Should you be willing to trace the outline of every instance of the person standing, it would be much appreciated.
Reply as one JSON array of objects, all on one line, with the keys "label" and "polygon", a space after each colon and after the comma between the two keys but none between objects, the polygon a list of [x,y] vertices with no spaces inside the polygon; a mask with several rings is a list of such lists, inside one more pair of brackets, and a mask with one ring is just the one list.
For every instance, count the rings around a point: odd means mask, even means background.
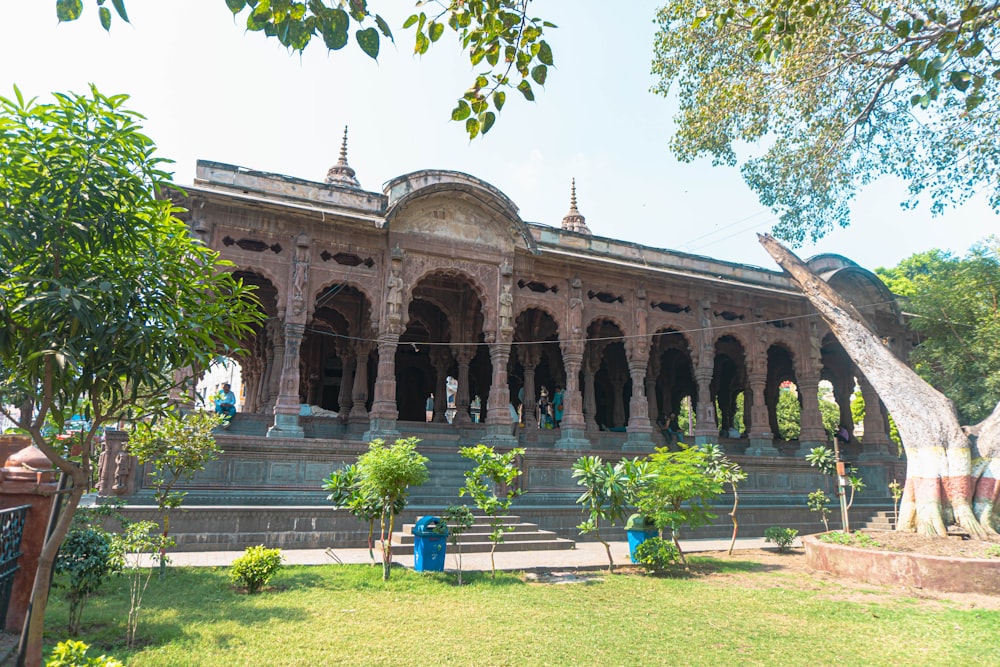
[{"label": "person standing", "polygon": [[552,398],[552,408],[555,428],[559,428],[563,417],[564,407],[564,391],[562,385],[556,385],[556,388]]}]

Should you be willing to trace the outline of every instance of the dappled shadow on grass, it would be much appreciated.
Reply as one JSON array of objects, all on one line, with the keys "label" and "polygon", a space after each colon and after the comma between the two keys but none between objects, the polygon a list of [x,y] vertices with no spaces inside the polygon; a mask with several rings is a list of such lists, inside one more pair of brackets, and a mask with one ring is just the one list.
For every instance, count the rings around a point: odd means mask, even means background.
[{"label": "dappled shadow on grass", "polygon": [[[763,563],[746,560],[730,560],[711,557],[693,556],[688,558],[692,572],[700,575],[736,573],[761,573],[779,571],[783,569],[780,564]],[[791,557],[794,554],[787,554]]]}]

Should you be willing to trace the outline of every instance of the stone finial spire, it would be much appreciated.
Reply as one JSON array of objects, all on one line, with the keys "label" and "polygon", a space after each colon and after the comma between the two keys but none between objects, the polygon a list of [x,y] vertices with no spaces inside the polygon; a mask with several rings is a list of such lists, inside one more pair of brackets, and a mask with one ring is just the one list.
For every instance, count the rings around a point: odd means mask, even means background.
[{"label": "stone finial spire", "polygon": [[578,211],[577,206],[575,183],[575,178],[573,178],[571,188],[571,198],[570,209],[566,216],[562,219],[562,229],[589,235],[592,233],[587,226],[585,221],[585,217]]},{"label": "stone finial spire", "polygon": [[328,184],[342,185],[352,187],[360,187],[360,183],[355,176],[355,170],[348,165],[347,158],[347,137],[348,129],[345,125],[343,138],[338,162],[328,170],[325,181]]}]

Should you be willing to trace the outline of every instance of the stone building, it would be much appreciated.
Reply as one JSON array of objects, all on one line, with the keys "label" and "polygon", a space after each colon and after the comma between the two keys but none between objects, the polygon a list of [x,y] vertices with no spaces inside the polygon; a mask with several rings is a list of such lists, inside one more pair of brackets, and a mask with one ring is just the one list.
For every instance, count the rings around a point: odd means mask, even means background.
[{"label": "stone building", "polygon": [[[495,187],[465,173],[425,169],[389,180],[380,192],[363,189],[346,159],[346,132],[340,158],[321,183],[199,160],[196,178],[181,201],[193,232],[222,256],[243,281],[254,285],[267,318],[239,357],[245,386],[244,407],[222,442],[228,456],[192,486],[201,502],[235,504],[265,500],[275,504],[321,502],[317,484],[338,462],[353,459],[369,438],[417,435],[433,455],[475,443],[526,447],[523,507],[571,509],[577,493],[569,466],[583,452],[611,459],[665,445],[662,426],[673,426],[688,398],[696,416],[695,442],[719,442],[747,468],[762,506],[817,488],[815,474],[801,460],[810,447],[827,442],[816,393],[821,379],[831,381],[844,424],[851,428],[850,397],[857,379],[867,404],[863,443],[853,443],[848,453],[884,482],[899,466],[879,399],[807,301],[781,272],[595,236],[578,208],[574,183],[568,212],[560,226],[522,221],[516,204]],[[808,261],[814,270],[861,309],[886,342],[902,355],[910,339],[892,296],[876,276],[840,255],[821,255]],[[794,381],[801,401],[801,436],[787,443],[778,431],[776,407],[781,383]],[[564,412],[559,429],[538,429],[536,402],[542,388],[564,387]],[[445,421],[448,376],[458,379],[453,424]],[[303,403],[337,413],[337,417],[303,416]],[[444,490],[426,495],[426,505],[446,504]],[[474,422],[469,406],[477,396],[482,404],[482,420]],[[432,423],[425,423],[425,402],[435,396]],[[520,410],[524,428],[515,428],[510,405]],[[737,429],[738,397],[742,397],[743,430]]]}]

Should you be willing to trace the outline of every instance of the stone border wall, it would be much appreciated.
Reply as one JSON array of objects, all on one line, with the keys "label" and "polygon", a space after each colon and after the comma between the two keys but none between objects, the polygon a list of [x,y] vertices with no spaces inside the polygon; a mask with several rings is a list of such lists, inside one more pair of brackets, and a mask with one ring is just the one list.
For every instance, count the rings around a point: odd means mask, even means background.
[{"label": "stone border wall", "polygon": [[814,536],[803,537],[807,564],[812,568],[860,581],[882,585],[898,585],[944,592],[975,593],[1000,596],[1000,559],[962,559],[907,553],[902,553],[864,549],[822,542]]}]

